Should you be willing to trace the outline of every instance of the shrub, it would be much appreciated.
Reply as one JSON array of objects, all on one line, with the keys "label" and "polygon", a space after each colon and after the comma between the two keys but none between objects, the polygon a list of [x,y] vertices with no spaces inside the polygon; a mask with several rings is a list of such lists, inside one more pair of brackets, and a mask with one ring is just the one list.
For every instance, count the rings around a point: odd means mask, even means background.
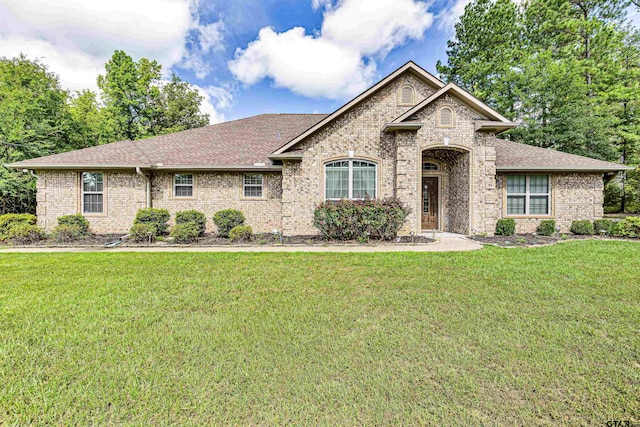
[{"label": "shrub", "polygon": [[179,212],[176,215],[176,224],[182,224],[191,222],[195,223],[199,231],[199,235],[204,234],[206,226],[206,217],[204,213],[194,210],[189,210],[185,211]]},{"label": "shrub", "polygon": [[640,217],[627,217],[621,221],[617,223],[617,224],[613,232],[614,236],[636,238],[640,237]]},{"label": "shrub", "polygon": [[250,241],[253,235],[252,228],[249,226],[239,225],[230,230],[229,235],[230,240],[235,242],[236,241]]},{"label": "shrub", "polygon": [[8,239],[9,229],[19,224],[36,225],[37,219],[35,215],[29,214],[5,214],[0,216],[0,241]]},{"label": "shrub", "polygon": [[81,236],[79,228],[75,225],[61,224],[54,228],[52,236],[55,241],[63,243],[71,242],[77,239]]},{"label": "shrub", "polygon": [[80,236],[86,236],[90,234],[90,225],[87,219],[83,215],[79,214],[73,215],[65,215],[57,218],[58,225],[67,225],[76,228]]},{"label": "shrub", "polygon": [[515,220],[512,218],[497,219],[495,234],[498,235],[511,236],[515,234]]},{"label": "shrub", "polygon": [[245,218],[241,211],[231,209],[227,209],[219,211],[214,214],[213,219],[214,224],[218,227],[218,232],[220,236],[225,237],[229,237],[230,230],[239,225],[244,225]]},{"label": "shrub", "polygon": [[603,219],[593,221],[594,232],[597,234],[604,232],[605,235],[612,235],[614,230],[616,226],[616,222],[611,220]]},{"label": "shrub", "polygon": [[327,238],[339,240],[355,240],[366,241],[370,238],[385,240],[395,239],[399,230],[404,223],[409,212],[396,198],[388,198],[379,200],[370,199],[355,201],[351,200],[327,201],[319,205],[314,212],[314,225]]},{"label": "shrub", "polygon": [[555,231],[556,224],[555,220],[542,220],[540,224],[537,226],[536,231],[539,235],[546,236],[550,236],[554,234],[556,230]]},{"label": "shrub", "polygon": [[166,209],[147,208],[138,210],[133,224],[155,224],[155,233],[159,235],[165,233],[168,227],[167,223],[171,217],[169,213]]},{"label": "shrub", "polygon": [[200,234],[200,232],[197,224],[193,222],[187,222],[185,223],[176,224],[172,229],[170,235],[174,238],[176,243],[185,244],[193,243],[197,238]]},{"label": "shrub", "polygon": [[18,223],[14,223],[7,231],[6,240],[14,244],[31,244],[44,238],[44,231],[36,225],[25,222]]},{"label": "shrub", "polygon": [[594,235],[594,226],[592,222],[588,220],[575,220],[577,221],[572,221],[570,229],[571,233],[578,235]]},{"label": "shrub", "polygon": [[153,242],[157,233],[156,227],[156,223],[137,223],[132,226],[129,231],[129,235],[128,239],[134,242]]}]

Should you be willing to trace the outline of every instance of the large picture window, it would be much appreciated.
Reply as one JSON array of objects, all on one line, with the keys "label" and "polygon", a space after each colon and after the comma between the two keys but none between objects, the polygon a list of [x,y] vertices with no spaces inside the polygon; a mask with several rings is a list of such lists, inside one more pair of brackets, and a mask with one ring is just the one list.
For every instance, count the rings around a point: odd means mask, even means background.
[{"label": "large picture window", "polygon": [[102,173],[96,172],[84,172],[82,175],[82,195],[83,213],[92,214],[99,213],[103,213],[104,205],[103,201],[104,193],[104,178]]},{"label": "large picture window", "polygon": [[507,175],[507,215],[549,215],[551,211],[550,196],[550,179],[548,175]]},{"label": "large picture window", "polygon": [[193,187],[194,179],[193,174],[174,174],[174,197],[184,197],[188,198],[193,197]]},{"label": "large picture window", "polygon": [[328,200],[374,198],[376,197],[377,177],[377,164],[359,160],[340,160],[325,164],[325,198]]}]

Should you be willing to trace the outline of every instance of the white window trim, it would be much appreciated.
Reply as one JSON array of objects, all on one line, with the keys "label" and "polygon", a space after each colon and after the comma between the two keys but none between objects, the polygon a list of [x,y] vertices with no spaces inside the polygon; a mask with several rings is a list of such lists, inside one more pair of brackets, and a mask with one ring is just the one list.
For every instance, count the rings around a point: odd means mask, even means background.
[{"label": "white window trim", "polygon": [[[242,192],[243,198],[252,199],[262,199],[265,197],[264,186],[265,178],[263,174],[243,174],[242,178],[243,188]],[[245,177],[249,175],[257,175],[261,177],[261,185],[255,184],[246,184]],[[261,196],[249,196],[245,193],[247,188],[261,188]]]},{"label": "white window trim", "polygon": [[[105,176],[103,172],[92,172],[86,171],[81,173],[81,195],[82,213],[89,215],[99,215],[104,214],[104,207],[105,201],[104,192],[105,180]],[[103,191],[85,191],[84,186],[84,176],[89,173],[98,173],[102,175],[102,179]],[[102,195],[102,211],[98,212],[89,212],[85,211],[85,195]]]},{"label": "white window trim", "polygon": [[[508,188],[508,176],[521,176],[524,174],[510,174],[505,177],[506,200],[505,203],[506,214],[511,217],[524,216],[535,216],[544,217],[551,216],[552,208],[551,187],[552,185],[551,176],[543,174],[532,176],[546,176],[548,183],[546,193],[530,193],[530,177],[533,175],[525,175],[525,193],[509,193]],[[547,206],[548,208],[546,213],[530,213],[530,196],[536,197],[537,196],[546,196],[548,200]],[[508,202],[509,196],[521,197],[525,196],[525,213],[511,214],[508,213]]]},{"label": "white window trim", "polygon": [[348,162],[348,195],[347,200],[365,200],[365,198],[353,198],[353,162],[355,161],[366,162],[375,165],[375,187],[374,185],[375,195],[371,198],[374,199],[378,197],[378,164],[372,161],[364,159],[339,159],[337,160],[328,161],[324,163],[324,196],[325,200],[338,201],[343,199],[341,198],[327,198],[327,170],[326,165],[337,162],[346,161]]},{"label": "white window trim", "polygon": [[[174,174],[173,177],[173,197],[175,198],[179,198],[184,199],[193,198],[195,193],[194,192],[195,174],[191,174],[188,173],[184,174]],[[192,179],[190,184],[178,184],[176,183],[176,179],[178,175],[191,175]],[[176,189],[178,186],[181,187],[191,187],[191,196],[178,196],[177,193]]]}]

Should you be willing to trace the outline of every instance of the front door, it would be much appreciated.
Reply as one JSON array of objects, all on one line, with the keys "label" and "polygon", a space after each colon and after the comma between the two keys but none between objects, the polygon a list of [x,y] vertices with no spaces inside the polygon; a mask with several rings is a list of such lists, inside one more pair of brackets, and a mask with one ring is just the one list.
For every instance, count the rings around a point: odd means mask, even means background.
[{"label": "front door", "polygon": [[438,229],[438,177],[422,177],[422,229]]}]

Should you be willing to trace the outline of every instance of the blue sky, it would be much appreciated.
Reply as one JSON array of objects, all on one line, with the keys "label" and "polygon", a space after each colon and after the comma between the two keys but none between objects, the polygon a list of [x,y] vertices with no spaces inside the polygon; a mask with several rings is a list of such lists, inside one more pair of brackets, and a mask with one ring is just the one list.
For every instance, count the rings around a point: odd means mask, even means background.
[{"label": "blue sky", "polygon": [[[31,58],[39,58],[60,76],[62,85],[71,90],[96,89],[96,76],[104,71],[104,64],[116,49],[124,50],[135,58],[146,57],[162,63],[166,79],[173,72],[193,85],[204,97],[202,110],[210,114],[212,123],[264,113],[297,113],[330,112],[410,59],[435,74],[436,60],[446,61],[446,41],[453,36],[454,24],[470,0],[90,0],[0,0],[0,56],[13,57],[22,52]],[[634,11],[631,19],[638,23],[640,15]]]}]

